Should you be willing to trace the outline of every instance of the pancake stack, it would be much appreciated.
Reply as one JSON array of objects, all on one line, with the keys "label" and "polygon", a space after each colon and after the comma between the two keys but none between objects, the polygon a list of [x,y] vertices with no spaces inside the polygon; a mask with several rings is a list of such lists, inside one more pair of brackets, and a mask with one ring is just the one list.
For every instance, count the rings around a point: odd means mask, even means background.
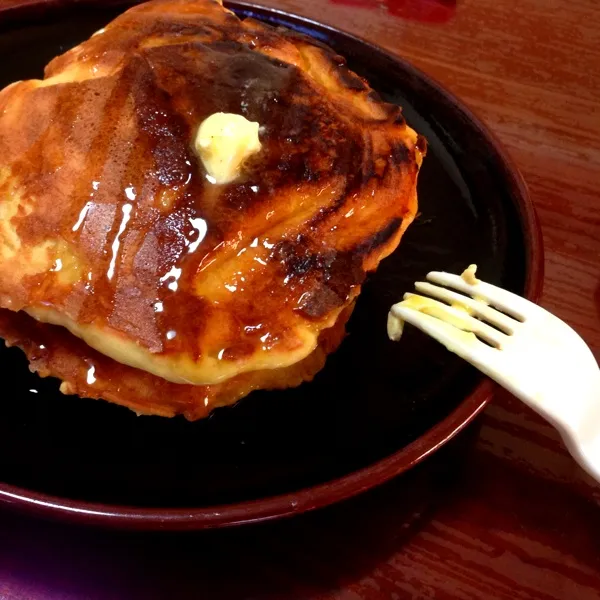
[{"label": "pancake stack", "polygon": [[[217,406],[232,404],[255,389],[287,388],[311,379],[324,365],[326,356],[338,347],[366,274],[395,249],[417,210],[416,184],[426,142],[406,125],[399,107],[383,102],[364,80],[348,69],[343,58],[313,39],[250,19],[242,20],[213,0],[157,0],[132,8],[82,44],[53,60],[46,68],[44,79],[14,83],[0,93],[0,337],[26,351],[32,371],[61,379],[63,393],[112,401],[144,414],[202,418]],[[256,137],[251,151],[235,160],[235,128],[201,138],[203,126],[217,115],[252,125]],[[228,178],[218,178],[202,149],[218,143],[220,165],[233,161]]]}]

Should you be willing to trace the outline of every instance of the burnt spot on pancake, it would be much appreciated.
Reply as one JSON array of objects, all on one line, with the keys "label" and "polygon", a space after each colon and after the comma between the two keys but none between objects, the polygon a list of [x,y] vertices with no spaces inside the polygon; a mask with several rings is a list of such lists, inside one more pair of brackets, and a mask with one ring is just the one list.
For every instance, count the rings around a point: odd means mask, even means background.
[{"label": "burnt spot on pancake", "polygon": [[394,125],[404,126],[406,125],[406,121],[402,112],[402,110],[399,106],[395,116],[394,121],[393,120]]},{"label": "burnt spot on pancake", "polygon": [[310,248],[303,237],[299,236],[295,241],[286,240],[274,248],[273,255],[282,266],[284,271],[283,283],[293,289],[298,301],[296,309],[311,319],[317,319],[342,306],[347,302],[353,290],[364,281],[366,274],[362,266],[361,251],[334,251],[316,252]]},{"label": "burnt spot on pancake", "polygon": [[369,89],[367,84],[365,80],[353,72],[346,68],[340,68],[338,72],[341,81],[348,89],[356,91],[363,91]]},{"label": "burnt spot on pancake", "polygon": [[367,255],[373,252],[389,241],[398,231],[402,224],[403,218],[395,218],[382,229],[360,243],[355,249],[355,253],[362,256]]},{"label": "burnt spot on pancake", "polygon": [[341,297],[331,288],[325,284],[319,283],[311,290],[302,295],[298,304],[297,311],[307,318],[316,320],[322,318],[322,316],[329,313],[345,303],[346,297]]},{"label": "burnt spot on pancake", "polygon": [[395,165],[410,164],[410,165],[414,164],[414,150],[409,149],[406,145],[401,143],[397,143],[392,146],[390,151],[390,155]]}]

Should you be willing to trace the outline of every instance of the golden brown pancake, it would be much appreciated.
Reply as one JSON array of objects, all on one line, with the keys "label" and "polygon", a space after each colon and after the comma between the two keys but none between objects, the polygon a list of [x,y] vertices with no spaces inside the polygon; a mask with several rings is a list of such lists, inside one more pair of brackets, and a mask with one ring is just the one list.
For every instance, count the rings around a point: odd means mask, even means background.
[{"label": "golden brown pancake", "polygon": [[[366,274],[395,249],[416,211],[416,179],[425,148],[424,140],[405,124],[399,107],[382,102],[365,81],[347,69],[343,59],[315,40],[249,19],[242,21],[212,0],[160,0],[134,7],[84,43],[49,63],[42,81],[17,82],[0,93],[0,308],[0,334],[25,350],[35,370],[64,380],[63,391],[115,401],[141,412],[199,418],[215,406],[234,402],[254,389],[290,387],[312,378],[342,339],[344,327]],[[216,112],[235,113],[260,124],[260,150],[246,161],[238,178],[223,185],[212,183],[193,143],[200,124]]]},{"label": "golden brown pancake", "polygon": [[345,325],[353,307],[349,305],[334,326],[321,332],[317,348],[303,360],[289,367],[244,373],[214,386],[197,386],[173,383],[150,373],[121,364],[89,347],[66,329],[37,321],[23,312],[16,313],[0,308],[0,334],[5,340],[6,346],[17,346],[24,350],[30,361],[30,370],[43,377],[54,376],[64,381],[60,388],[63,393],[108,400],[128,407],[139,414],[150,414],[170,417],[181,414],[191,421],[208,415],[215,407],[232,404],[256,389],[282,389],[299,385],[305,381],[310,381],[324,365],[327,354],[337,349],[345,334]]}]

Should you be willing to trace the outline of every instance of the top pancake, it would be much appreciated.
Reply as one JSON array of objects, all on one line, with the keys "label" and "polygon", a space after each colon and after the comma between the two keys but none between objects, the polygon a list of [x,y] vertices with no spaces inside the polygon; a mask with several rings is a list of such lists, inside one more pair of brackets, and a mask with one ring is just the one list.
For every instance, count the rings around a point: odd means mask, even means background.
[{"label": "top pancake", "polygon": [[[44,80],[18,82],[0,92],[0,307],[27,312],[39,320],[63,326],[104,355],[178,383],[217,384],[244,372],[290,366],[314,351],[320,331],[330,327],[357,295],[366,273],[395,248],[416,211],[416,180],[425,143],[405,124],[398,107],[385,103],[329,49],[308,38],[247,19],[243,21],[210,0],[160,0],[132,8],[96,36],[48,64]],[[192,145],[201,121],[216,112],[233,112],[261,124],[261,151],[246,162],[241,177],[226,185],[212,185]]]}]

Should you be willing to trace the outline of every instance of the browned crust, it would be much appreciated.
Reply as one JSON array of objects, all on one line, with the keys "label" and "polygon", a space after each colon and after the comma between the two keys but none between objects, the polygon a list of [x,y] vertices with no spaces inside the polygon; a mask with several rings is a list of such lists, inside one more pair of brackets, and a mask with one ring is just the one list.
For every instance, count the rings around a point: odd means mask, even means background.
[{"label": "browned crust", "polygon": [[[331,326],[338,313],[354,301],[366,274],[394,249],[416,212],[416,179],[426,143],[405,125],[400,108],[385,102],[329,48],[307,37],[249,19],[242,21],[211,0],[156,0],[127,11],[99,35],[52,61],[46,69],[47,86],[25,81],[0,93],[0,176],[0,198],[20,197],[23,205],[10,221],[24,246],[10,269],[0,264],[0,305],[14,310],[44,305],[82,325],[94,325],[136,343],[154,356],[186,356],[195,361],[219,355],[224,361],[250,361],[261,346],[284,355],[298,348],[297,328],[301,325],[317,333]],[[240,113],[262,125],[262,152],[247,163],[243,178],[216,190],[206,183],[204,168],[190,147],[194,132],[204,117],[219,111]],[[24,277],[19,274],[27,265],[29,250],[49,239],[60,241],[74,258],[79,275],[66,286],[54,270]],[[200,244],[192,221],[202,218],[209,229]],[[179,272],[174,293],[168,274]],[[107,399],[132,405],[124,395]]]},{"label": "browned crust", "polygon": [[337,349],[345,334],[345,325],[353,309],[351,304],[340,317],[334,327],[321,331],[318,347],[305,359],[287,368],[243,374],[222,384],[211,386],[199,386],[176,384],[146,372],[119,363],[95,351],[64,328],[41,323],[21,312],[17,313],[0,308],[0,335],[8,346],[16,346],[23,350],[30,362],[30,370],[44,377],[52,376],[62,380],[61,391],[66,394],[73,394],[86,398],[107,400],[126,407],[140,414],[170,417],[181,415],[192,421],[206,417],[215,407],[230,405],[257,389],[281,389],[297,386],[306,381],[310,381],[323,366],[327,355]]}]

